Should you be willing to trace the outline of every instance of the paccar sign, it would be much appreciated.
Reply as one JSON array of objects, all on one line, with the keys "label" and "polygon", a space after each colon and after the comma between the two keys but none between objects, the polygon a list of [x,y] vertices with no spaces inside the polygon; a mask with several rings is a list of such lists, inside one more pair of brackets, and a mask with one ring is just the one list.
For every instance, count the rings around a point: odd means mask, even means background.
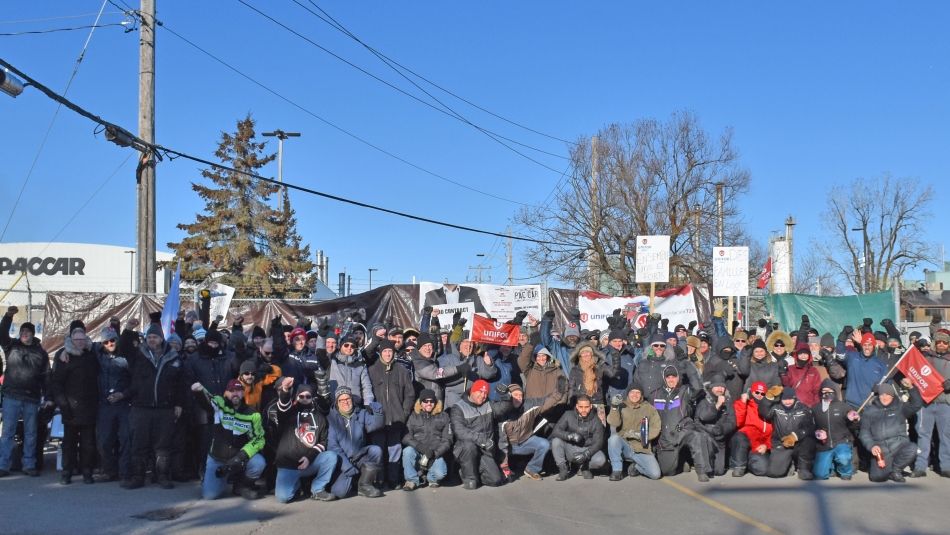
[{"label": "paccar sign", "polygon": [[25,271],[34,276],[47,275],[85,275],[84,271],[86,263],[83,258],[74,258],[36,257],[28,258],[22,257],[16,258],[0,257],[0,274],[11,275]]}]

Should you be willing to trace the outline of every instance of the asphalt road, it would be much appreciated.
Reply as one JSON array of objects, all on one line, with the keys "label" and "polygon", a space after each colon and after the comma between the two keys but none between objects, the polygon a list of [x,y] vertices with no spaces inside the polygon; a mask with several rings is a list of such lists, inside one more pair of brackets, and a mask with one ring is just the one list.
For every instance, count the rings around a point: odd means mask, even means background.
[{"label": "asphalt road", "polygon": [[770,480],[749,475],[740,479],[725,476],[700,485],[690,473],[656,482],[637,478],[610,483],[604,476],[589,482],[577,477],[558,483],[550,476],[539,482],[522,479],[500,488],[466,491],[457,486],[411,492],[392,491],[379,500],[355,497],[326,504],[310,500],[280,505],[271,496],[255,502],[233,497],[211,502],[200,501],[198,484],[180,484],[171,491],[152,486],[133,491],[122,490],[116,483],[81,484],[81,478],[69,486],[59,486],[57,474],[47,471],[41,478],[28,478],[18,474],[0,480],[0,533],[22,535],[87,534],[274,534],[330,532],[433,535],[439,533],[516,533],[525,535],[563,533],[737,534],[768,533],[799,534],[947,534],[950,519],[946,498],[950,497],[950,481],[935,474],[900,485],[894,483],[874,484],[862,473],[850,481],[802,482],[796,479]]}]

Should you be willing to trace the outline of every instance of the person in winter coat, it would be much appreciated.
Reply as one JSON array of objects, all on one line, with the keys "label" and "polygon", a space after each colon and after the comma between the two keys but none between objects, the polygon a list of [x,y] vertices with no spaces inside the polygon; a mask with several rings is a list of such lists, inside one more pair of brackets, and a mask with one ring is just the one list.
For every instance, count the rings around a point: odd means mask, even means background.
[{"label": "person in winter coat", "polygon": [[17,423],[22,417],[24,429],[22,467],[25,474],[35,477],[39,475],[37,451],[42,452],[42,446],[38,441],[38,414],[41,404],[48,409],[54,405],[50,400],[42,401],[46,388],[46,381],[50,366],[48,355],[36,337],[34,324],[27,322],[21,323],[18,339],[11,339],[9,335],[13,317],[18,311],[17,307],[10,306],[0,321],[0,343],[6,360],[0,371],[3,376],[2,432],[0,432],[0,478],[10,474]]},{"label": "person in winter coat", "polygon": [[574,402],[574,409],[564,413],[556,425],[551,435],[551,447],[553,456],[558,468],[557,481],[565,481],[570,475],[570,465],[576,465],[584,479],[593,479],[592,470],[601,469],[608,461],[602,450],[605,442],[605,430],[594,409],[593,401],[585,394],[578,394]]},{"label": "person in winter coat", "polygon": [[268,339],[262,345],[259,358],[253,356],[241,363],[238,377],[245,389],[244,403],[250,408],[263,414],[277,396],[276,387],[279,380],[282,376],[280,367],[269,363],[272,353],[272,343]]},{"label": "person in winter coat", "polygon": [[737,350],[731,339],[726,336],[720,336],[715,339],[711,353],[706,360],[703,371],[703,381],[710,381],[712,377],[717,375],[723,378],[727,389],[732,399],[737,399],[743,391],[743,379],[739,372],[736,356]]},{"label": "person in winter coat", "polygon": [[919,452],[916,459],[912,477],[925,477],[930,456],[932,440],[935,429],[939,437],[939,462],[942,477],[950,477],[950,334],[945,331],[937,331],[934,337],[934,352],[924,352],[925,357],[935,371],[945,378],[943,385],[943,393],[922,408],[918,416],[917,428]]},{"label": "person in winter coat", "polygon": [[718,476],[724,475],[727,467],[727,451],[726,447],[737,427],[733,400],[726,387],[725,379],[719,375],[715,375],[710,379],[710,383],[704,397],[698,402],[694,411],[694,418],[704,429],[711,438],[715,449],[711,451],[713,463],[713,473]]},{"label": "person in winter coat", "polygon": [[[777,386],[769,387],[764,400],[758,405],[759,416],[773,425],[772,444],[769,460],[768,477],[779,478],[786,476],[793,461],[797,459],[798,477],[802,480],[813,480],[812,470],[815,456],[815,424],[813,411],[795,398],[794,390]],[[781,395],[781,401],[776,400]]]},{"label": "person in winter coat", "polygon": [[765,476],[768,471],[768,457],[771,446],[773,427],[771,423],[761,418],[758,408],[767,391],[766,383],[760,381],[753,384],[748,393],[743,393],[740,398],[733,402],[736,417],[737,431],[732,437],[730,444],[731,457],[730,462],[733,477],[742,477],[747,470],[757,476]]},{"label": "person in winter coat", "polygon": [[442,365],[435,356],[434,349],[434,343],[428,334],[422,333],[417,340],[418,346],[411,353],[412,362],[415,373],[415,380],[418,385],[416,390],[429,389],[434,391],[438,399],[444,400],[443,385],[449,382],[454,382],[468,376],[472,367],[472,362],[457,362],[453,365]]},{"label": "person in winter coat", "polygon": [[819,391],[822,381],[821,374],[813,364],[812,352],[808,345],[800,343],[795,347],[794,356],[794,365],[789,366],[785,360],[778,361],[781,381],[784,388],[794,390],[797,399],[809,407],[814,407],[819,401]]},{"label": "person in winter coat", "polygon": [[381,340],[377,347],[378,360],[368,368],[368,372],[376,399],[382,406],[385,419],[385,426],[371,436],[372,443],[383,449],[384,457],[385,474],[380,474],[393,489],[400,484],[401,472],[402,439],[406,432],[405,425],[414,405],[415,393],[411,376],[408,370],[395,362],[395,346],[390,340]]},{"label": "person in winter coat", "polygon": [[860,415],[841,399],[838,385],[830,379],[825,379],[820,386],[820,402],[813,407],[816,426],[815,436],[817,441],[817,451],[813,470],[815,478],[821,480],[827,479],[835,470],[843,480],[850,480],[853,474],[852,457],[853,438],[860,426]]},{"label": "person in winter coat", "polygon": [[123,488],[135,489],[143,486],[148,457],[154,450],[156,479],[162,488],[170,489],[174,486],[170,479],[170,450],[175,421],[180,418],[188,391],[185,367],[177,353],[164,340],[161,328],[158,323],[159,317],[155,317],[147,330],[145,340],[137,349],[133,347],[133,340],[138,338],[138,334],[132,330],[139,324],[137,320],[132,319],[120,337],[120,354],[126,355],[129,363],[131,403],[130,422],[132,437],[132,462],[131,479],[123,482]]},{"label": "person in winter coat", "polygon": [[531,456],[524,471],[526,477],[533,480],[541,480],[541,473],[545,457],[550,450],[550,442],[545,438],[534,433],[540,415],[564,399],[564,393],[555,393],[547,399],[543,405],[525,409],[524,403],[524,391],[520,385],[512,384],[507,386],[501,385],[497,387],[500,403],[506,410],[495,417],[499,423],[498,446],[503,455],[502,470],[506,477],[511,476],[508,460],[510,456]]},{"label": "person in winter coat", "polygon": [[[186,360],[186,367],[192,381],[199,383],[214,396],[223,396],[230,381],[238,376],[239,368],[234,366],[235,361],[229,358],[225,353],[220,332],[212,329],[208,331],[204,340],[198,344],[196,354]],[[195,440],[195,449],[198,473],[204,473],[205,461],[207,457],[216,424],[213,419],[213,407],[206,403],[196,403],[190,408],[191,418],[188,428],[189,437]]]},{"label": "person in winter coat", "polygon": [[[670,365],[676,369],[678,375],[684,378],[684,382],[688,384],[694,394],[702,390],[702,381],[696,369],[679,348],[671,348],[667,345],[663,335],[658,333],[650,338],[650,347],[645,349],[643,358],[638,364],[634,374],[634,382],[640,384],[648,401],[652,400],[650,396],[662,389],[665,383],[664,372]],[[683,358],[678,357],[682,352]]]},{"label": "person in winter coat", "polygon": [[775,361],[788,360],[790,356],[788,352],[793,346],[792,339],[786,332],[778,330],[774,330],[765,340],[767,350]]},{"label": "person in winter coat", "polygon": [[468,372],[464,375],[459,375],[443,382],[445,402],[447,406],[452,407],[465,396],[472,382],[481,379],[491,382],[497,378],[499,373],[494,361],[487,351],[475,354],[472,340],[460,340],[457,346],[457,351],[452,353],[443,353],[438,360],[441,366],[458,369],[468,364]]},{"label": "person in winter coat", "polygon": [[623,399],[633,381],[636,365],[634,356],[627,345],[627,336],[622,329],[611,329],[607,335],[607,345],[605,349],[606,361],[613,362],[615,356],[619,357],[619,365],[614,376],[606,380],[606,388],[605,399],[610,400],[619,394]]},{"label": "person in winter coat", "polygon": [[610,362],[605,361],[605,355],[599,351],[593,342],[582,342],[576,346],[570,357],[572,366],[568,378],[568,391],[571,399],[583,394],[591,398],[597,409],[599,418],[605,417],[604,408],[606,401],[606,384],[619,373],[620,365],[620,356],[618,351],[612,352]]},{"label": "person in winter coat", "polygon": [[743,389],[748,390],[754,382],[762,381],[769,387],[781,385],[780,366],[779,362],[772,358],[767,349],[764,342],[757,340],[751,347],[751,352],[740,354],[737,360],[738,369],[740,374],[745,378]]},{"label": "person in winter coat", "polygon": [[495,414],[501,407],[498,402],[488,402],[489,383],[482,378],[473,382],[468,393],[449,409],[452,431],[456,439],[453,452],[460,467],[464,490],[475,490],[480,483],[487,486],[500,486],[506,481],[494,457],[496,451],[496,435]]},{"label": "person in winter coat", "polygon": [[360,496],[371,498],[380,497],[383,493],[374,485],[382,463],[382,451],[380,447],[369,443],[369,438],[371,434],[382,429],[385,423],[383,408],[379,402],[373,401],[361,407],[356,404],[353,393],[347,387],[338,386],[335,393],[335,402],[328,419],[330,429],[328,443],[330,450],[338,453],[341,463],[340,471],[332,487],[332,494],[342,497],[347,494],[351,488],[353,478],[358,475],[357,491]]},{"label": "person in winter coat", "polygon": [[442,403],[438,400],[434,391],[430,389],[423,389],[407,422],[407,432],[403,440],[402,463],[405,482],[402,490],[409,491],[415,490],[420,484],[420,474],[418,468],[424,469],[426,479],[430,488],[437,488],[448,473],[445,457],[452,447],[454,438],[449,417],[443,410]]},{"label": "person in winter coat", "polygon": [[579,319],[579,312],[572,311],[571,320],[568,322],[560,339],[555,339],[552,334],[555,314],[553,310],[548,310],[543,316],[540,322],[540,331],[541,343],[551,352],[554,357],[560,364],[565,374],[569,370],[570,364],[570,355],[576,345],[580,342]]},{"label": "person in winter coat", "polygon": [[213,413],[213,436],[205,464],[204,476],[202,480],[202,498],[206,500],[216,499],[224,495],[228,481],[233,484],[233,490],[248,499],[262,498],[265,490],[263,482],[258,482],[266,466],[266,461],[260,453],[264,445],[264,431],[261,415],[243,404],[244,387],[237,379],[233,379],[226,385],[223,395],[214,395],[199,382],[192,384],[191,390],[202,397],[201,403],[210,407]]},{"label": "person in winter coat", "polygon": [[[560,364],[546,347],[529,341],[522,349],[518,359],[519,367],[523,370],[524,382],[525,406],[526,410],[535,406],[540,406],[556,392],[566,392],[568,384],[566,376],[560,369]],[[564,402],[556,405],[541,415],[551,421],[556,421],[565,408]]]},{"label": "person in winter coat", "polygon": [[712,469],[711,462],[714,445],[711,437],[702,426],[693,419],[692,401],[698,396],[689,385],[681,384],[681,375],[675,366],[669,365],[664,371],[664,385],[651,394],[650,398],[661,419],[661,429],[657,449],[657,459],[663,476],[673,476],[681,471],[684,459],[684,449],[689,452],[699,482],[708,482]]},{"label": "person in winter coat", "polygon": [[[881,482],[889,480],[897,482],[905,482],[903,470],[914,462],[917,455],[917,445],[909,440],[907,430],[907,419],[921,408],[922,402],[919,391],[915,388],[911,388],[908,401],[904,402],[898,397],[896,389],[893,384],[883,383],[875,387],[876,398],[868,404],[862,417],[859,435],[860,441],[873,457],[869,466],[869,479],[873,482]],[[912,383],[905,379],[905,387],[910,387]]]},{"label": "person in winter coat", "polygon": [[103,328],[100,334],[101,342],[93,344],[93,350],[99,363],[98,382],[99,404],[97,412],[96,431],[100,465],[106,481],[126,480],[130,478],[131,454],[131,438],[129,424],[130,405],[129,401],[130,375],[128,361],[124,356],[118,353],[118,334],[112,326]]},{"label": "person in winter coat", "polygon": [[63,469],[60,482],[65,485],[70,484],[72,475],[82,473],[84,483],[90,484],[94,482],[93,475],[96,459],[96,446],[95,427],[99,399],[98,386],[98,361],[83,327],[77,326],[72,328],[63,348],[57,354],[54,359],[53,369],[49,382],[50,395],[60,409],[64,425],[64,436],[62,441]]},{"label": "person in winter coat", "polygon": [[[854,408],[859,408],[871,394],[873,387],[883,379],[888,370],[887,365],[877,356],[876,339],[872,333],[862,333],[847,326],[840,336],[835,353],[839,362],[843,364],[845,369],[845,401]],[[861,350],[846,349],[843,339],[851,337],[855,344]]]},{"label": "person in winter coat", "polygon": [[346,491],[329,493],[326,489],[339,463],[339,455],[328,448],[328,423],[325,414],[329,406],[329,400],[315,395],[314,386],[305,384],[298,385],[293,396],[294,378],[285,376],[280,382],[277,401],[268,410],[268,418],[276,427],[277,443],[275,463],[277,470],[275,496],[278,502],[287,503],[297,495],[301,479],[313,477],[310,489],[312,499],[331,501],[345,496]]},{"label": "person in winter coat", "polygon": [[607,416],[607,424],[613,432],[607,440],[607,446],[611,467],[610,481],[620,481],[623,477],[623,460],[631,461],[626,474],[631,477],[639,475],[655,480],[661,477],[660,467],[651,449],[652,442],[659,436],[662,426],[659,414],[653,406],[643,400],[642,387],[633,382],[629,387],[625,396],[617,395],[611,399],[612,410]]},{"label": "person in winter coat", "polygon": [[343,338],[339,351],[332,356],[330,367],[330,383],[331,395],[335,397],[336,388],[347,387],[355,396],[355,404],[366,405],[375,401],[372,385],[367,368],[363,359],[357,350],[357,341],[352,337]]}]

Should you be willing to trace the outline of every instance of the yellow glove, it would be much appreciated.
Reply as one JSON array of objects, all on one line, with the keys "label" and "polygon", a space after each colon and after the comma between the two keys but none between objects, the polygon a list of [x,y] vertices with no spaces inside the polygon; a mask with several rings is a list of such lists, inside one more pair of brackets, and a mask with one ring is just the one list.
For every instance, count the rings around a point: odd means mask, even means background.
[{"label": "yellow glove", "polygon": [[782,444],[784,448],[789,449],[793,448],[797,441],[798,440],[794,433],[790,433],[782,438]]},{"label": "yellow glove", "polygon": [[722,318],[725,311],[725,304],[723,299],[719,298],[713,300],[713,316],[718,318]]},{"label": "yellow glove", "polygon": [[766,395],[766,399],[773,400],[778,397],[782,393],[784,389],[781,385],[775,385],[767,389]]}]

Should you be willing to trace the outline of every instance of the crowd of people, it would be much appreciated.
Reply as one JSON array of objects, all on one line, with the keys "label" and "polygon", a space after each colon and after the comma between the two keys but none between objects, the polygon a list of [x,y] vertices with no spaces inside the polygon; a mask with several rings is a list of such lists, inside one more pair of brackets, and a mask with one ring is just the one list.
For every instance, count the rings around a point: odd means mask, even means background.
[{"label": "crowd of people", "polygon": [[[950,379],[943,384],[944,393],[926,405],[911,382],[892,369],[905,350],[893,320],[881,320],[879,333],[870,318],[835,335],[816,331],[806,315],[796,331],[786,332],[764,318],[747,330],[723,322],[723,304],[716,300],[709,323],[669,326],[669,321],[654,314],[638,329],[617,309],[605,331],[581,331],[579,312],[571,310],[562,330],[556,330],[553,311],[535,319],[522,310],[509,322],[522,328],[518,347],[474,345],[459,314],[444,327],[431,307],[424,308],[419,326],[373,325],[367,329],[357,314],[338,327],[304,318],[287,325],[278,316],[268,325],[245,329],[241,315],[225,330],[203,310],[180,313],[172,333],[164,333],[157,313],[145,324],[114,319],[97,333],[89,333],[81,320],[72,321],[62,349],[47,356],[29,322],[21,325],[17,339],[9,333],[16,307],[10,307],[0,322],[3,368],[0,477],[9,475],[15,462],[25,475],[39,476],[49,416],[58,408],[63,423],[61,484],[119,481],[126,490],[200,479],[202,496],[209,500],[232,494],[255,500],[271,493],[282,503],[306,497],[330,502],[354,494],[376,498],[389,489],[411,490],[459,482],[464,489],[501,485],[520,477],[526,480],[608,477],[611,482],[630,477],[657,479],[692,470],[700,482],[725,475],[849,480],[860,469],[875,483],[928,475],[928,469],[950,478]],[[950,333],[936,320],[927,338],[914,331],[909,338],[940,374],[950,378]]]}]

